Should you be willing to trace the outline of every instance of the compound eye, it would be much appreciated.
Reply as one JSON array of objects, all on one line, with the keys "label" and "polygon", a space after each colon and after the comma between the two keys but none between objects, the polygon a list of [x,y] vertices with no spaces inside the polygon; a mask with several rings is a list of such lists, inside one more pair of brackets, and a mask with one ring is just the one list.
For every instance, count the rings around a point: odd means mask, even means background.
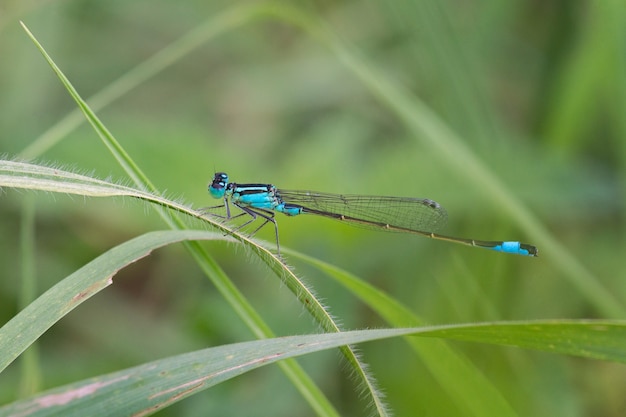
[{"label": "compound eye", "polygon": [[221,172],[219,172],[214,174],[213,180],[209,186],[209,191],[211,195],[217,198],[220,198],[224,196],[228,182],[228,174]]}]

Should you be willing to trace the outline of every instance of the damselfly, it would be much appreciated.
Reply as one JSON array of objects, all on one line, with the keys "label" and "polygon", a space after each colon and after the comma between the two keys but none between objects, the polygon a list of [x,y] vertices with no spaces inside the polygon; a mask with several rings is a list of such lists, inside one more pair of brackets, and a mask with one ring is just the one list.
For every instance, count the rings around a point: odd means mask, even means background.
[{"label": "damselfly", "polygon": [[[207,189],[214,198],[222,198],[226,209],[226,218],[230,219],[249,214],[250,219],[238,227],[244,227],[260,217],[263,221],[250,235],[253,235],[269,222],[274,224],[277,249],[280,255],[278,227],[275,217],[276,211],[292,217],[301,214],[313,214],[342,221],[351,224],[380,230],[418,234],[429,238],[468,245],[506,253],[528,256],[538,256],[538,249],[534,246],[516,241],[488,241],[448,236],[434,233],[444,225],[447,219],[447,214],[444,208],[433,200],[416,198],[333,194],[309,191],[281,190],[270,184],[239,184],[230,182],[227,173],[217,172]],[[235,215],[231,214],[230,202],[243,211]]]}]

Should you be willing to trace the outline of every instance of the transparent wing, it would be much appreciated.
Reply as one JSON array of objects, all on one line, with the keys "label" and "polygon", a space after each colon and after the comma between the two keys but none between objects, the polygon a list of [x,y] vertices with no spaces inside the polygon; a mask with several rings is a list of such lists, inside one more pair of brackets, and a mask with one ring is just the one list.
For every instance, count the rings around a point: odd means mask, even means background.
[{"label": "transparent wing", "polygon": [[381,196],[346,195],[323,193],[310,191],[278,190],[278,197],[285,203],[302,207],[304,213],[311,213],[341,220],[369,228],[384,229],[392,231],[411,231],[429,233],[440,230],[445,224],[447,220],[447,212],[441,205],[429,199]]}]

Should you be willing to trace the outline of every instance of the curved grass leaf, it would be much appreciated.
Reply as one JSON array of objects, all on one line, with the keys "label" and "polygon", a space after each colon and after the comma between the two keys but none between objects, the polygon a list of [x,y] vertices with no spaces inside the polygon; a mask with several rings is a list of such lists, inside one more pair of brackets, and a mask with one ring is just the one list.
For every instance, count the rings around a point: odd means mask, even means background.
[{"label": "curved grass leaf", "polygon": [[622,320],[609,321],[599,320],[545,320],[541,321],[492,323],[442,326],[435,330],[427,332],[423,336],[441,337],[451,339],[496,344],[570,355],[615,362],[626,363],[626,322]]},{"label": "curved grass leaf", "polygon": [[507,338],[497,340],[509,345],[528,347],[544,351],[570,354],[590,358],[610,360],[626,363],[626,346],[623,342],[626,332],[626,321],[567,321],[500,322],[477,325],[439,326],[422,328],[365,330],[313,335],[292,336],[226,345],[175,356],[54,389],[0,408],[0,415],[40,416],[59,415],[69,416],[102,415],[148,415],[205,389],[254,369],[282,360],[340,346],[385,338],[412,335],[455,338],[490,343],[494,335],[506,334]]},{"label": "curved grass leaf", "polygon": [[55,323],[79,305],[98,292],[112,284],[112,278],[119,270],[148,255],[153,250],[172,243],[189,240],[225,239],[222,234],[212,232],[188,230],[182,231],[151,232],[130,240],[106,252],[73,273],[51,288],[25,308],[8,322],[0,330],[0,372],[6,368],[11,362],[32,344],[47,330]]}]

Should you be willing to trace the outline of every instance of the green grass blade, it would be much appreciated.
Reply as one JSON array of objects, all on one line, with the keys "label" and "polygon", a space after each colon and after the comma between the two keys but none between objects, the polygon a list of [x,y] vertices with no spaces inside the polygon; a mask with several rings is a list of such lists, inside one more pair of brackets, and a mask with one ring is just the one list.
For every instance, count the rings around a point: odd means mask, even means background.
[{"label": "green grass blade", "polygon": [[112,283],[112,277],[121,269],[146,256],[153,250],[166,245],[184,240],[224,239],[221,234],[212,232],[194,231],[167,231],[165,232],[151,232],[128,241],[108,251],[67,277],[43,294],[14,317],[0,329],[0,372],[55,323],[83,302]]},{"label": "green grass blade", "polygon": [[222,346],[168,358],[107,375],[76,383],[43,393],[35,397],[10,404],[0,409],[0,415],[44,416],[49,415],[79,416],[94,415],[148,415],[198,392],[254,369],[288,358],[368,340],[410,333],[409,329],[392,329],[334,333],[268,339]]},{"label": "green grass blade", "polygon": [[442,326],[435,330],[427,332],[424,336],[441,337],[451,339],[503,345],[595,359],[622,363],[626,363],[626,322],[622,320],[609,321],[599,320],[543,320],[541,321],[490,323],[462,325]]},{"label": "green grass blade", "polygon": [[153,203],[157,205],[195,217],[200,218],[225,233],[232,233],[229,228],[209,217],[203,217],[201,213],[188,206],[169,199],[130,187],[56,168],[31,163],[0,159],[0,187],[35,190],[78,195],[89,197],[129,197]]},{"label": "green grass blade", "polygon": [[424,328],[366,330],[276,338],[226,345],[171,357],[121,371],[68,385],[41,394],[35,397],[10,404],[0,408],[1,415],[45,416],[61,414],[67,416],[100,415],[105,412],[110,415],[148,415],[198,392],[254,369],[289,358],[349,344],[353,344],[385,338],[411,335],[456,338],[487,343],[499,343],[547,351],[626,363],[626,346],[623,342],[626,332],[626,321],[533,321],[529,322],[494,323],[478,325],[440,326]]}]

